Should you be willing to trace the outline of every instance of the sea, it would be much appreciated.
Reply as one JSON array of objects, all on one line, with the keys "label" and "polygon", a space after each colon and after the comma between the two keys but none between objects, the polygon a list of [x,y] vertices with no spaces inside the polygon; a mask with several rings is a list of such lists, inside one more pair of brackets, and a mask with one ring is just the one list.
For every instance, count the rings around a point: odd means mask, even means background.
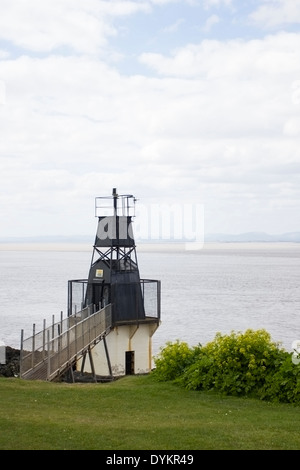
[{"label": "sea", "polygon": [[[136,248],[140,275],[144,279],[161,280],[161,323],[153,337],[153,355],[157,356],[167,343],[178,341],[185,342],[191,347],[212,341],[217,333],[243,332],[248,329],[269,331],[272,340],[288,351],[292,351],[294,342],[300,339],[300,243],[206,243],[198,249],[186,249],[184,244],[137,244]],[[47,327],[67,314],[68,280],[87,279],[92,257],[93,247],[86,244],[1,243],[0,251],[0,342],[19,350],[22,330],[25,338],[31,337],[34,324],[35,332],[41,331],[45,319]]]}]

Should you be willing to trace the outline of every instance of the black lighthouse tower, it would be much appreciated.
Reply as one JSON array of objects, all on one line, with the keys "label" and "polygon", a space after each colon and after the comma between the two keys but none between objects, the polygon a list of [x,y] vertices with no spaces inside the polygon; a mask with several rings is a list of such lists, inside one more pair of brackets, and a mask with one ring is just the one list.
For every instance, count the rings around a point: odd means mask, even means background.
[{"label": "black lighthouse tower", "polygon": [[110,303],[112,307],[112,323],[132,322],[145,319],[145,313],[143,300],[142,289],[137,260],[136,249],[132,227],[132,218],[135,214],[135,205],[136,199],[131,195],[118,195],[114,187],[111,197],[96,197],[95,202],[95,214],[98,218],[98,226],[94,244],[93,254],[87,284],[85,306],[94,305],[97,311]]},{"label": "black lighthouse tower", "polygon": [[93,360],[95,364],[96,373],[100,375],[106,375],[109,362],[109,374],[116,376],[132,373],[141,373],[150,372],[152,365],[152,338],[160,323],[161,295],[160,281],[151,279],[144,279],[140,277],[132,225],[135,214],[135,207],[136,199],[133,195],[123,194],[118,194],[116,188],[113,188],[111,197],[95,197],[95,212],[98,222],[89,272],[87,279],[71,280],[68,284],[68,316],[77,318],[81,320],[86,317],[90,318],[92,326],[93,317],[99,315],[105,315],[105,334],[93,341]]},{"label": "black lighthouse tower", "polygon": [[[62,317],[56,324],[53,320],[51,327],[44,326],[44,330],[35,334],[35,328],[32,336],[24,340],[22,331],[21,342],[20,377],[30,379],[54,380],[69,370],[72,377],[75,370],[93,374],[95,380],[105,377],[111,378],[128,374],[148,373],[152,367],[152,338],[160,323],[160,281],[140,278],[132,227],[136,200],[132,195],[118,195],[115,187],[110,197],[96,197],[95,202],[95,211],[98,221],[88,279],[77,279],[68,281],[68,316],[64,321]],[[90,367],[86,362],[87,353],[90,359]]]}]

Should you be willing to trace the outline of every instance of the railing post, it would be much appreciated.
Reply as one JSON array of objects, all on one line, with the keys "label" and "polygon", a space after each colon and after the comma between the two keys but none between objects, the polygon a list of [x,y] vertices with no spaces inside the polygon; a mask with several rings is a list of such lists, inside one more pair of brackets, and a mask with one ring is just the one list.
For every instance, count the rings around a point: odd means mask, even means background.
[{"label": "railing post", "polygon": [[47,349],[48,353],[47,364],[47,375],[46,380],[48,381],[50,377],[51,368],[50,361],[50,332],[48,329],[47,334]]},{"label": "railing post", "polygon": [[81,309],[83,308],[84,302],[85,293],[84,282],[82,282],[82,290],[81,305]]},{"label": "railing post", "polygon": [[161,299],[161,285],[160,281],[157,281],[157,314],[158,320],[160,320],[160,316],[161,312],[160,313]]},{"label": "railing post", "polygon": [[55,336],[55,315],[52,315],[52,348],[51,348],[53,352],[54,348],[54,343],[53,339]]},{"label": "railing post", "polygon": [[67,334],[67,361],[69,361],[70,355],[70,330],[68,327]]},{"label": "railing post", "polygon": [[68,281],[68,314],[67,312],[68,317],[72,315],[72,281]]},{"label": "railing post", "polygon": [[61,326],[62,325],[58,324],[58,343],[57,360],[57,365],[59,364],[60,366],[61,362],[61,344],[62,340],[61,333]]},{"label": "railing post", "polygon": [[35,324],[33,324],[32,342],[32,348],[31,365],[33,369],[34,366],[34,359],[35,343]]},{"label": "railing post", "polygon": [[43,351],[42,355],[44,361],[45,358],[45,353],[46,337],[46,321],[44,318],[43,323]]},{"label": "railing post", "polygon": [[77,351],[77,344],[78,328],[78,322],[77,324],[75,319],[75,326],[74,324],[75,334],[75,351]]},{"label": "railing post", "polygon": [[24,331],[22,328],[21,332],[21,336],[20,351],[20,378],[22,378],[23,364],[23,352],[24,336]]}]

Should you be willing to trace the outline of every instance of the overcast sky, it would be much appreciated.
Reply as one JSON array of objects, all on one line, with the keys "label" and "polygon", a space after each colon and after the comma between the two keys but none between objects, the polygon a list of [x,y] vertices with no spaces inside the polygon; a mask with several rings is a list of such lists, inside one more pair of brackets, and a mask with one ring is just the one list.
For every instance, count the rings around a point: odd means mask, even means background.
[{"label": "overcast sky", "polygon": [[273,234],[300,231],[300,0],[50,0],[1,0],[0,33],[0,236],[79,235],[94,235],[96,224],[94,214],[94,197],[110,195],[114,186],[122,194],[133,194],[146,212],[161,204],[166,207],[200,205],[204,208],[204,229],[206,233],[235,233],[261,231]]}]

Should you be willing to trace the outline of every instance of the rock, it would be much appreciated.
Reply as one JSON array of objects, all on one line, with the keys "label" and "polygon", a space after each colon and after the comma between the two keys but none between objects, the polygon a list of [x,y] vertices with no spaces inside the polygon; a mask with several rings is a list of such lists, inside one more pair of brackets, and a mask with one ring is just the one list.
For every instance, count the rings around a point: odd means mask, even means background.
[{"label": "rock", "polygon": [[0,376],[5,377],[19,377],[20,371],[20,350],[9,347],[11,346],[6,346],[6,363],[4,364],[0,364]]}]

